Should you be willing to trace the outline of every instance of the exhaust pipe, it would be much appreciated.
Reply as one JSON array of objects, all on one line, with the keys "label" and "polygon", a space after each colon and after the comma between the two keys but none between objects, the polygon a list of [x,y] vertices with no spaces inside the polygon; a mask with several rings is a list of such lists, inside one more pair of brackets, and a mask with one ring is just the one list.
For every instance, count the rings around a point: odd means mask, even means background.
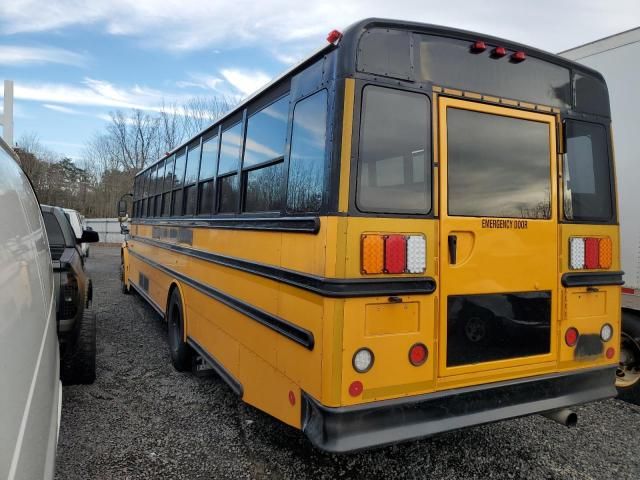
[{"label": "exhaust pipe", "polygon": [[577,413],[567,408],[555,410],[543,413],[542,415],[554,421],[567,427],[575,427],[577,424]]}]

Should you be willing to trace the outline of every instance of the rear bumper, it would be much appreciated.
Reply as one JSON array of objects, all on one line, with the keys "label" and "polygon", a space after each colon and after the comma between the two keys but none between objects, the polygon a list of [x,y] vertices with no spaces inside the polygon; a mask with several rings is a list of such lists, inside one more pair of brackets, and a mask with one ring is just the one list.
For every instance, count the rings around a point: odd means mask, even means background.
[{"label": "rear bumper", "polygon": [[302,430],[316,447],[326,451],[341,453],[426,437],[453,430],[572,406],[615,396],[615,366],[575,372],[547,375],[483,385],[391,400],[375,402],[354,406],[333,408],[324,406],[308,395],[303,393],[302,418]]}]

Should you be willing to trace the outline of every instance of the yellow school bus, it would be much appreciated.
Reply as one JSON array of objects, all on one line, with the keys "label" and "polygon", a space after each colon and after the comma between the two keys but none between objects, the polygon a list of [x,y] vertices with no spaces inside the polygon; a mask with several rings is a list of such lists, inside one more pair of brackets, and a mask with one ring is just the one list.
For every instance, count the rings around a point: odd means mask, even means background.
[{"label": "yellow school bus", "polygon": [[123,291],[136,290],[167,322],[172,363],[179,370],[191,370],[195,358],[212,366],[242,400],[303,431],[314,445],[326,451],[344,452],[424,437],[454,429],[532,414],[564,411],[567,407],[613,396],[620,335],[620,260],[609,106],[606,83],[598,72],[548,53],[490,36],[417,23],[368,19],[329,35],[327,45],[233,109],[218,122],[136,175],[130,236],[122,248]]}]

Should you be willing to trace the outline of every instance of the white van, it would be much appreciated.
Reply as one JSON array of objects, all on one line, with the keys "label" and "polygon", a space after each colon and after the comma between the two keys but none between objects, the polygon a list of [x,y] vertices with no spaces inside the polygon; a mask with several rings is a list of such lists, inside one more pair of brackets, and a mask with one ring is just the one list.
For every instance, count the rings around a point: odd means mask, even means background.
[{"label": "white van", "polygon": [[4,141],[0,141],[0,246],[0,479],[53,479],[61,405],[62,390],[59,378],[59,351],[56,327],[56,309],[54,299],[54,282],[47,237],[39,206],[29,181],[17,163],[17,157]]},{"label": "white van", "polygon": [[[80,213],[73,209],[63,208],[64,211],[71,224],[75,235],[78,240],[82,237],[83,230],[87,229],[86,222],[84,218]],[[82,256],[85,258],[89,258],[89,242],[80,244],[82,252]]]}]

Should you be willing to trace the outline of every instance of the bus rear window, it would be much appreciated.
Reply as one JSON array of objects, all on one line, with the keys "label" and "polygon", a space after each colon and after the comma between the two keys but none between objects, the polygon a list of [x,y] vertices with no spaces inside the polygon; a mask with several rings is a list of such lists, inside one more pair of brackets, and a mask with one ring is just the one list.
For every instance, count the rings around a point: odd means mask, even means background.
[{"label": "bus rear window", "polygon": [[605,126],[586,122],[570,120],[566,122],[565,132],[566,138],[566,153],[564,157],[564,203],[565,217],[569,220],[605,222],[610,221],[613,213],[611,179]]},{"label": "bus rear window", "polygon": [[374,86],[366,86],[363,93],[359,156],[357,196],[357,207],[363,212],[425,214],[431,212],[431,176],[430,107],[428,97],[421,94]]}]

